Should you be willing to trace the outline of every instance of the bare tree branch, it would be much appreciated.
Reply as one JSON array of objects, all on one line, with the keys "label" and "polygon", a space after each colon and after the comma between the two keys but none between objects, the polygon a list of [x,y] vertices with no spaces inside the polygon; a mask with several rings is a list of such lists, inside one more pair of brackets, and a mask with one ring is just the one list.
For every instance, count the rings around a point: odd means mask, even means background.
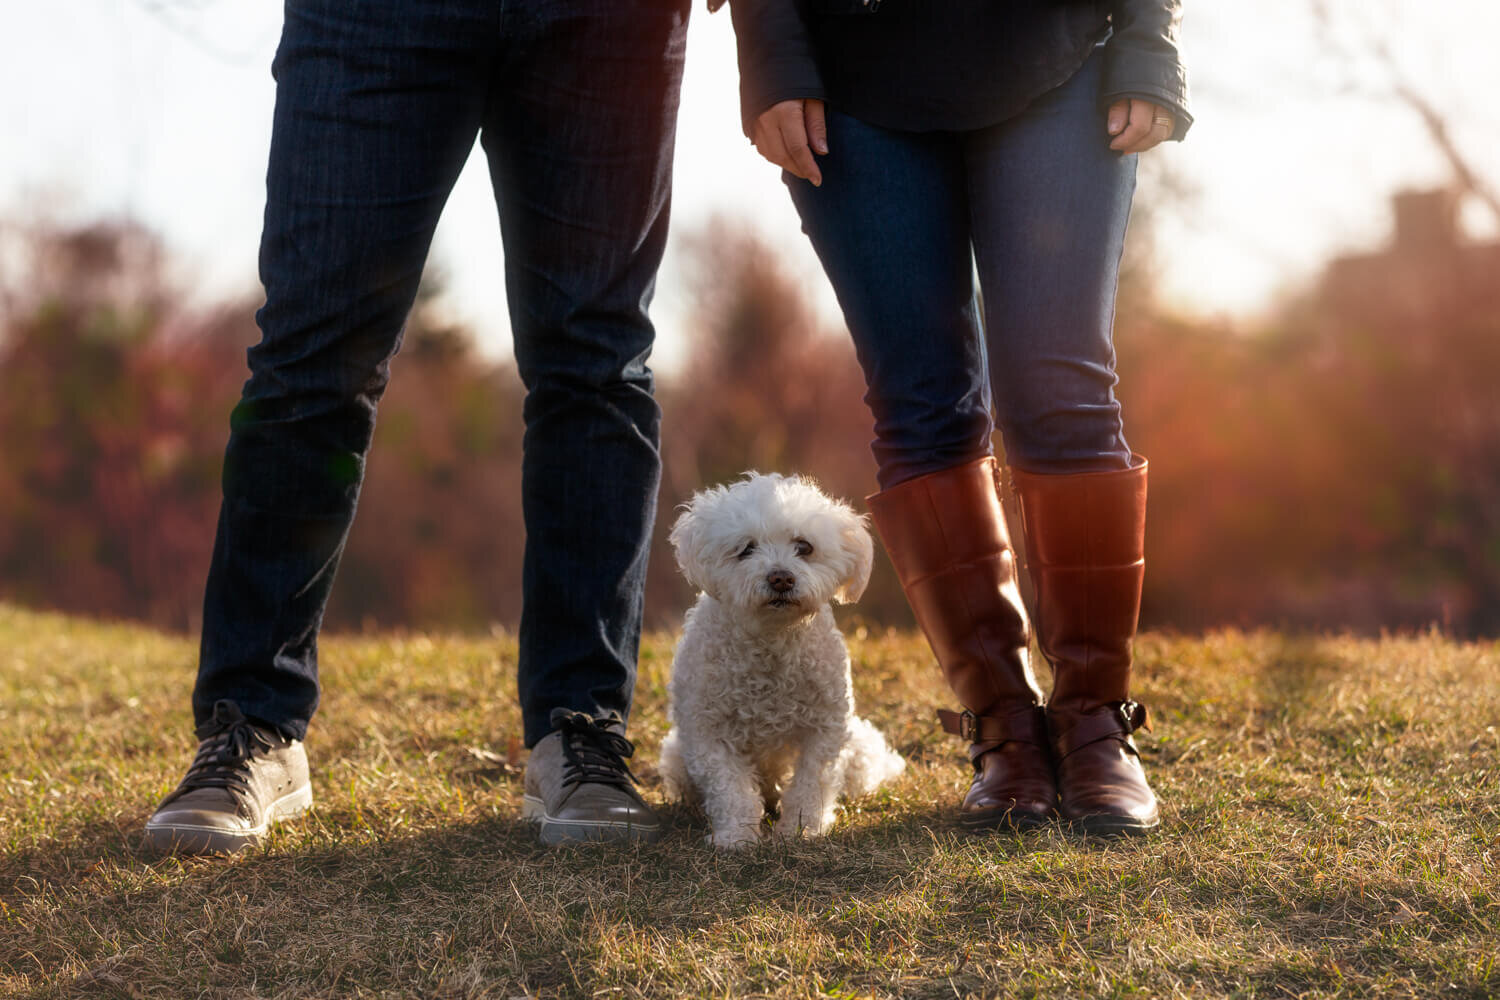
[{"label": "bare tree branch", "polygon": [[1401,70],[1385,40],[1376,40],[1374,51],[1391,76],[1393,94],[1418,115],[1432,140],[1443,155],[1453,173],[1460,192],[1470,194],[1479,199],[1490,210],[1496,221],[1500,223],[1500,199],[1495,192],[1471,167],[1468,159],[1459,149],[1451,134],[1448,120],[1425,94],[1420,91]]},{"label": "bare tree branch", "polygon": [[137,6],[160,22],[163,26],[188,41],[207,55],[220,62],[237,67],[247,67],[258,57],[259,45],[240,51],[230,50],[216,43],[183,19],[183,15],[192,16],[201,15],[220,0],[136,0]]},{"label": "bare tree branch", "polygon": [[[1342,94],[1363,96],[1383,100],[1394,98],[1414,112],[1448,166],[1459,194],[1471,195],[1484,205],[1500,223],[1500,196],[1474,168],[1453,137],[1449,117],[1439,110],[1435,102],[1414,83],[1396,58],[1387,39],[1378,36],[1368,28],[1364,33],[1366,46],[1378,63],[1387,81],[1378,93],[1357,82],[1350,70],[1348,82],[1337,91]],[[1344,63],[1347,71],[1357,60],[1354,53],[1339,40],[1335,16],[1327,0],[1308,0],[1312,17],[1318,28],[1325,47]]]}]

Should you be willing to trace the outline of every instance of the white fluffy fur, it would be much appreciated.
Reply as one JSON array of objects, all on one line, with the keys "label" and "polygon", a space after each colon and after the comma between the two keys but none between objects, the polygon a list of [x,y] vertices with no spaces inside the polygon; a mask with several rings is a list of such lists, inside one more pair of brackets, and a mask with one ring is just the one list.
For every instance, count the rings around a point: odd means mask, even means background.
[{"label": "white fluffy fur", "polygon": [[[660,771],[670,798],[700,797],[712,825],[712,843],[725,848],[757,842],[766,808],[781,807],[776,834],[820,836],[833,824],[839,794],[864,795],[903,770],[904,762],[872,725],[854,714],[849,657],[828,602],[857,600],[868,582],[874,548],[863,518],[803,478],[747,473],[745,480],[697,493],[669,534],[683,574],[703,592],[686,617],[669,684],[672,729],[662,746]],[[770,578],[789,573],[795,583],[782,594],[772,587]]]}]

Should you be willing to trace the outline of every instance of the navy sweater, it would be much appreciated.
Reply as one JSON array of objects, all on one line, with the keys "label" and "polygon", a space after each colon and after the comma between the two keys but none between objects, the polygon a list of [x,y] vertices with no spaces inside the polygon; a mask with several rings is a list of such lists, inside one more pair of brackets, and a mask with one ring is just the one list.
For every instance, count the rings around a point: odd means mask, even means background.
[{"label": "navy sweater", "polygon": [[1100,106],[1124,97],[1140,97],[1172,109],[1177,120],[1173,138],[1181,139],[1193,120],[1187,106],[1187,85],[1175,42],[1182,0],[730,0],[740,54],[742,119],[748,135],[758,114],[782,100],[819,97],[840,111],[881,127],[912,131],[977,129],[1002,121],[1025,108],[1034,98],[1068,79],[1101,41],[1108,37]]}]

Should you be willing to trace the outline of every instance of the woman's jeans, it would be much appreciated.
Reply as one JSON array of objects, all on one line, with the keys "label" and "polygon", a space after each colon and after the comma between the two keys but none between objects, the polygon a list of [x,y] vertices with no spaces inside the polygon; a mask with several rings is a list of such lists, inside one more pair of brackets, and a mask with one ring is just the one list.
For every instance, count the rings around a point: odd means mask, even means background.
[{"label": "woman's jeans", "polygon": [[[866,379],[876,436],[873,446],[881,488],[990,454],[991,395],[1008,462],[1029,471],[1067,473],[1128,468],[1130,457],[1113,388],[1116,381],[1112,331],[1118,268],[1135,182],[1136,157],[1111,152],[1098,96],[1100,60],[1097,50],[1074,77],[1002,124],[976,131],[912,133],[877,128],[829,109],[827,155],[820,157],[822,187],[786,175],[792,197],[841,304]],[[983,323],[974,279],[976,267],[983,300]]]},{"label": "woman's jeans", "polygon": [[224,497],[207,588],[195,714],[202,723],[218,699],[234,700],[245,714],[301,738],[318,702],[317,634],[356,506],[376,414],[441,210],[478,136],[488,156],[505,250],[505,277],[518,370],[527,388],[522,489],[526,532],[518,679],[528,747],[548,732],[552,707],[626,717],[633,687],[648,549],[659,481],[659,414],[647,361],[655,333],[646,313],[666,236],[675,125],[688,11],[687,0],[361,0],[289,0],[273,71],[277,90],[260,267],[267,300],[257,316],[264,338],[249,353],[251,376],[233,413],[223,477]]}]

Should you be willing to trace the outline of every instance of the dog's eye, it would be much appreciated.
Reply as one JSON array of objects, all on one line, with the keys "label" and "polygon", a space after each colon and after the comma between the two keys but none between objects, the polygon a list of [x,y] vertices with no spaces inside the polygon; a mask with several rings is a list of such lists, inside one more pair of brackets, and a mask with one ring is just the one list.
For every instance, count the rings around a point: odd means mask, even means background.
[{"label": "dog's eye", "polygon": [[805,558],[811,554],[814,550],[812,544],[805,539],[797,538],[794,542],[795,551],[798,557]]},{"label": "dog's eye", "polygon": [[737,555],[737,560],[743,560],[749,557],[756,549],[756,542],[751,539]]}]

